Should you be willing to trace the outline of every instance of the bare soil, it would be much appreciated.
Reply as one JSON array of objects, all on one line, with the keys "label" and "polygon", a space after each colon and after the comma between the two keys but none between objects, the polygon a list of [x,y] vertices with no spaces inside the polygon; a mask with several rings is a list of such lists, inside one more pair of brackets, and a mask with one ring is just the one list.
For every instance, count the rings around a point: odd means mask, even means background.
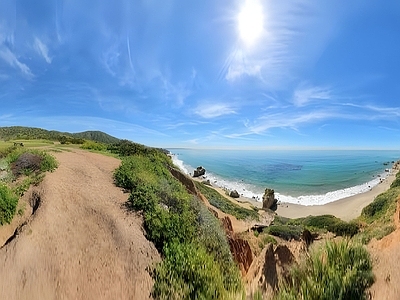
[{"label": "bare soil", "polygon": [[[39,197],[40,204],[34,215],[24,222],[19,219],[18,224],[24,224],[15,234],[15,238],[11,239],[0,250],[0,299],[149,299],[153,282],[146,268],[160,260],[159,255],[153,244],[146,240],[143,231],[141,217],[123,208],[128,196],[113,184],[112,173],[121,163],[118,159],[74,149],[73,152],[54,153],[60,164],[55,172],[47,174],[40,186],[29,191]],[[3,245],[7,237],[4,230],[1,236]],[[8,227],[8,235],[13,231]],[[33,210],[29,208],[26,213]]]},{"label": "bare soil", "polygon": [[379,300],[383,299],[388,300],[396,300],[400,299],[400,288],[399,284],[400,280],[400,270],[399,266],[400,256],[400,200],[398,200],[397,209],[396,213],[394,217],[394,222],[396,226],[396,230],[380,240],[372,240],[368,246],[373,262],[373,272],[375,276],[375,281],[370,290],[371,298]]}]

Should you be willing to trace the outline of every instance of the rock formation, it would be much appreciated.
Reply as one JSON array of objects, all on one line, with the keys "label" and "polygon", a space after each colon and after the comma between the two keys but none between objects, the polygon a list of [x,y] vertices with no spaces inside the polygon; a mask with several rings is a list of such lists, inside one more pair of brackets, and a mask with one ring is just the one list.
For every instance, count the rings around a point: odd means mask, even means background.
[{"label": "rock formation", "polygon": [[239,198],[240,197],[239,193],[235,190],[234,190],[230,192],[229,196],[233,198]]},{"label": "rock formation", "polygon": [[271,209],[276,209],[277,201],[275,198],[273,189],[266,188],[263,197],[263,208],[264,210]]},{"label": "rock formation", "polygon": [[196,168],[193,173],[193,177],[199,177],[205,175],[206,170],[201,166],[200,166]]}]

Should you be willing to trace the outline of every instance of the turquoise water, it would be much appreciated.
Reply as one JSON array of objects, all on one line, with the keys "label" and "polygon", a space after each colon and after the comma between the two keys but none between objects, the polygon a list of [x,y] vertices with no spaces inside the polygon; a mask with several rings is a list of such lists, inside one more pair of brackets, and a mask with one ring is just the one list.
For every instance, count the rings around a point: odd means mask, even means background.
[{"label": "turquoise water", "polygon": [[397,161],[400,156],[400,151],[305,151],[218,150],[169,149],[174,156],[174,163],[187,173],[192,173],[195,167],[202,166],[207,170],[206,177],[215,185],[231,190],[235,189],[244,196],[257,198],[261,199],[263,192],[267,187],[274,189],[277,199],[283,202],[298,203],[306,205],[314,205],[323,204],[364,192],[376,185],[389,174],[385,169],[390,169],[393,161]]}]

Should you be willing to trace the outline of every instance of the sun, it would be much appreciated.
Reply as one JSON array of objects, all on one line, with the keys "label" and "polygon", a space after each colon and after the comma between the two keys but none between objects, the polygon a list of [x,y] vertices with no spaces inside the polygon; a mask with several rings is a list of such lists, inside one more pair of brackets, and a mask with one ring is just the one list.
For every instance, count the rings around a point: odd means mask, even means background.
[{"label": "sun", "polygon": [[245,2],[239,13],[238,18],[238,28],[240,37],[246,46],[252,46],[258,40],[261,35],[263,31],[264,19],[263,12],[263,8],[259,0],[245,0]]}]

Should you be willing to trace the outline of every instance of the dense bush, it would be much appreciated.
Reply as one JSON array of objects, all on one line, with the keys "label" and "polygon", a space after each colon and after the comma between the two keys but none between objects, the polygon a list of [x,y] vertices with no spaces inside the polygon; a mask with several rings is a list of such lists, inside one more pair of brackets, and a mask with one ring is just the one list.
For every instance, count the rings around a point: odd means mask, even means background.
[{"label": "dense bush", "polygon": [[144,218],[144,226],[147,238],[153,242],[164,258],[163,262],[158,265],[152,273],[155,281],[153,295],[156,299],[199,299],[226,298],[228,294],[237,293],[243,289],[238,269],[233,261],[226,238],[219,222],[198,199],[188,193],[185,187],[170,174],[168,167],[169,162],[167,156],[161,152],[157,151],[146,154],[133,155],[123,158],[121,165],[114,173],[114,177],[116,184],[131,192],[128,202],[128,207],[141,212]]},{"label": "dense bush", "polygon": [[155,281],[153,292],[153,297],[157,299],[224,299],[228,299],[228,292],[225,290],[219,265],[215,261],[212,255],[207,252],[204,247],[198,244],[173,243],[167,244],[164,248],[164,253],[165,257],[162,263],[157,266],[154,271],[153,277]]},{"label": "dense bush", "polygon": [[352,222],[348,223],[332,215],[321,215],[319,216],[310,216],[303,218],[294,219],[287,222],[288,224],[293,225],[301,225],[310,230],[319,229],[323,229],[331,232],[337,235],[342,236],[351,236],[356,235],[359,229],[357,224]]},{"label": "dense bush", "polygon": [[18,203],[18,197],[6,186],[0,183],[0,225],[3,225],[7,223],[10,223],[15,213],[16,207]]},{"label": "dense bush", "polygon": [[211,205],[219,209],[223,212],[234,216],[238,219],[252,219],[257,220],[259,219],[259,215],[257,211],[251,209],[247,209],[236,204],[227,199],[215,190],[203,184],[204,183],[195,182],[196,186],[203,195],[207,198]]},{"label": "dense bush", "polygon": [[302,233],[302,227],[294,225],[271,225],[263,230],[265,231],[263,232],[269,233],[268,234],[276,236],[286,240],[290,240],[292,239],[299,240]]},{"label": "dense bush", "polygon": [[301,264],[292,268],[289,280],[281,282],[276,299],[308,299],[312,300],[349,299],[366,299],[366,290],[374,281],[370,256],[366,249],[359,245],[353,245],[349,241],[343,240],[339,242],[327,242],[324,247],[314,252]]},{"label": "dense bush", "polygon": [[105,145],[105,144],[93,141],[85,141],[80,148],[88,150],[102,151],[106,151],[107,149],[107,145]]}]

